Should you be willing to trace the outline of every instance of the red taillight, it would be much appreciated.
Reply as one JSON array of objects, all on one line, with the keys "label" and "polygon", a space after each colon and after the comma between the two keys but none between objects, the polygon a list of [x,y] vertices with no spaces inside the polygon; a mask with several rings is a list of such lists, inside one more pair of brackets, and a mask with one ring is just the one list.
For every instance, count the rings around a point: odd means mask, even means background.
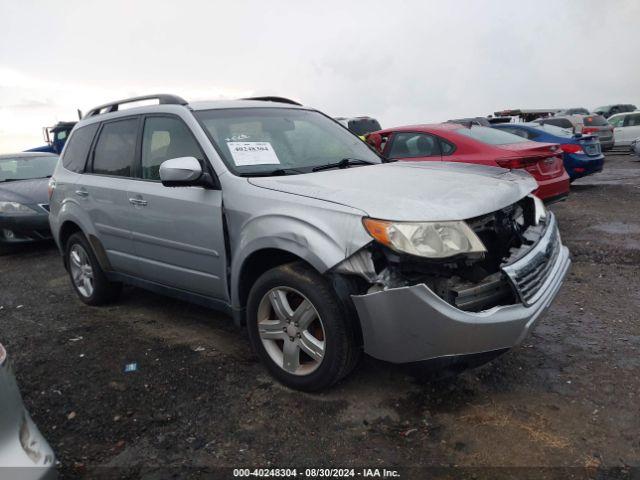
[{"label": "red taillight", "polygon": [[541,159],[535,157],[533,158],[528,158],[515,158],[497,159],[496,161],[498,164],[500,166],[507,169],[517,169],[526,168],[533,165]]},{"label": "red taillight", "polygon": [[583,134],[594,133],[598,131],[598,128],[596,127],[583,127],[582,132]]},{"label": "red taillight", "polygon": [[561,147],[562,151],[566,153],[580,154],[584,154],[584,152],[581,146],[576,144],[562,144]]}]

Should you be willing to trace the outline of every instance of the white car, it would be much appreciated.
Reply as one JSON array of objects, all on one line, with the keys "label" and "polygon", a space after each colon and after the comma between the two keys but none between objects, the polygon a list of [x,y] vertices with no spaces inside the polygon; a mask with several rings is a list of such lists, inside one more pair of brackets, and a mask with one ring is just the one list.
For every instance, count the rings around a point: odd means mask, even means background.
[{"label": "white car", "polygon": [[640,157],[640,137],[637,138],[631,142],[630,147],[630,153],[639,157]]},{"label": "white car", "polygon": [[617,114],[608,118],[608,122],[614,127],[614,144],[616,147],[623,146],[630,146],[633,140],[640,136],[640,111],[636,110],[637,111]]}]

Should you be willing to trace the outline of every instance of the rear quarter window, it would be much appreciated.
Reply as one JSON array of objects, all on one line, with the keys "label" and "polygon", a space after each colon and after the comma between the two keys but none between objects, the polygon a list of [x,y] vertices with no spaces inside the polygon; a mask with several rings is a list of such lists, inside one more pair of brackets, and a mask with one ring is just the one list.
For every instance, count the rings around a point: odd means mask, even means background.
[{"label": "rear quarter window", "polygon": [[81,127],[74,130],[66,145],[65,149],[62,156],[62,163],[65,168],[73,172],[80,173],[84,172],[88,155],[93,139],[98,128],[98,123],[93,124]]}]

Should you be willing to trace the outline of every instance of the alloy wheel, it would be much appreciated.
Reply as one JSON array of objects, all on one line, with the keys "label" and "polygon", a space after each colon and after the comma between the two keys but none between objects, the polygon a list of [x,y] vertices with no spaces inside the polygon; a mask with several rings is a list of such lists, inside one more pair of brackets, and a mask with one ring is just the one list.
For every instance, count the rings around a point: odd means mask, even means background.
[{"label": "alloy wheel", "polygon": [[264,348],[273,362],[287,372],[296,375],[308,375],[317,369],[322,362],[325,354],[325,332],[322,320],[314,306],[301,292],[289,287],[276,287],[267,292],[261,300],[258,309],[258,332]]},{"label": "alloy wheel", "polygon": [[91,297],[94,291],[94,278],[93,269],[90,262],[89,257],[85,249],[79,244],[75,244],[70,248],[69,263],[72,279],[77,289],[82,296],[86,298]]}]

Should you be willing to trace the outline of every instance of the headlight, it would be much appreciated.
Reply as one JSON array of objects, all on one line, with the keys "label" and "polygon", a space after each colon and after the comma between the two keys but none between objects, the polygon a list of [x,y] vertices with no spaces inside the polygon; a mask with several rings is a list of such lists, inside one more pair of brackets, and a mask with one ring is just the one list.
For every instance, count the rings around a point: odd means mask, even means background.
[{"label": "headlight", "polygon": [[460,254],[483,253],[487,251],[482,242],[468,225],[463,221],[429,222],[396,222],[364,218],[363,223],[369,234],[379,242],[395,251],[428,258],[445,258]]},{"label": "headlight", "polygon": [[37,212],[25,205],[15,202],[0,202],[0,213],[16,215],[27,215],[36,214]]},{"label": "headlight", "polygon": [[534,221],[535,225],[538,225],[541,221],[546,219],[547,213],[546,207],[541,199],[534,195],[530,195],[533,199],[535,208]]}]

